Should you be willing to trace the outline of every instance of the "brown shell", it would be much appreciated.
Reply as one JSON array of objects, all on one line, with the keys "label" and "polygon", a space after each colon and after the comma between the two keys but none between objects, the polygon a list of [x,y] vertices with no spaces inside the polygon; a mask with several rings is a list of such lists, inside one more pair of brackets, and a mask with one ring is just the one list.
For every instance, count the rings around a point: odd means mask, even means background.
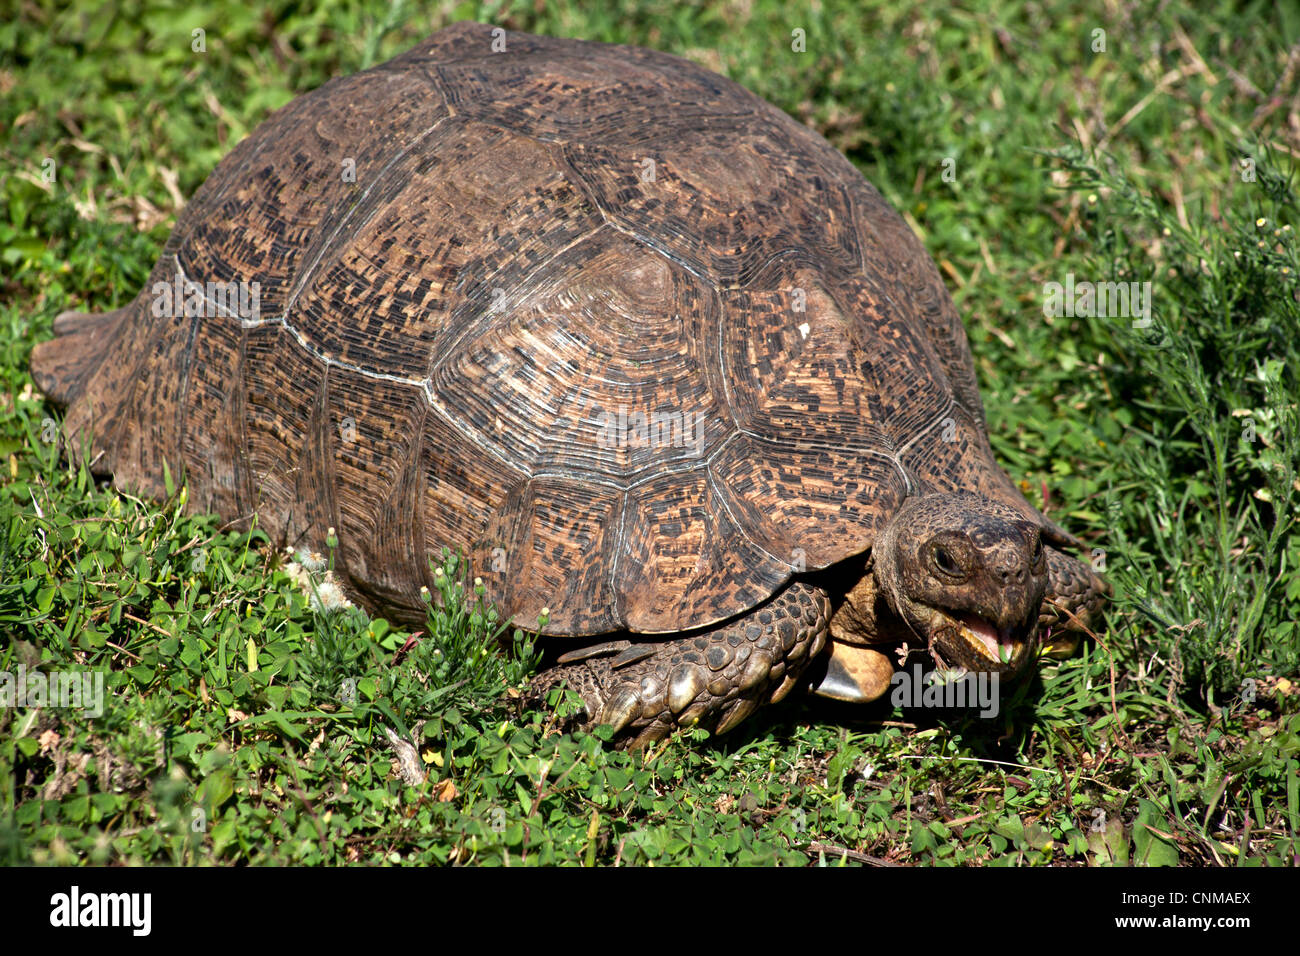
[{"label": "brown shell", "polygon": [[[821,568],[862,552],[908,493],[966,488],[999,497],[1042,521],[992,459],[965,331],[925,248],[873,187],[824,139],[729,80],[676,57],[640,49],[522,35],[460,22],[384,66],[334,81],[280,109],[218,166],[181,217],[145,290],[98,334],[94,367],[70,368],[64,338],[38,347],[32,367],[45,390],[69,397],[68,434],[91,428],[99,464],[119,485],[161,495],[163,460],[186,471],[192,507],[257,521],[276,541],[322,549],[327,527],[337,528],[340,563],[354,587],[390,615],[410,617],[442,546],[464,549],[503,610],[528,624],[549,606],[549,633],[671,632],[728,618],[768,598],[798,570]],[[191,281],[260,282],[260,316],[154,317],[150,289],[179,273]],[[642,443],[603,430],[621,411],[702,425]]]}]

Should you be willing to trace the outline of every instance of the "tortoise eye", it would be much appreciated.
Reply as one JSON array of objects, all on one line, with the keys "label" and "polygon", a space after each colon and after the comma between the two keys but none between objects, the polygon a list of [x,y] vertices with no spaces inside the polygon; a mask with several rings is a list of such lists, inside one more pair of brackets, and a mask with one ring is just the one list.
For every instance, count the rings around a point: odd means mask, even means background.
[{"label": "tortoise eye", "polygon": [[962,572],[956,559],[944,546],[940,545],[934,548],[932,559],[935,566],[942,572],[951,576],[959,576]]}]

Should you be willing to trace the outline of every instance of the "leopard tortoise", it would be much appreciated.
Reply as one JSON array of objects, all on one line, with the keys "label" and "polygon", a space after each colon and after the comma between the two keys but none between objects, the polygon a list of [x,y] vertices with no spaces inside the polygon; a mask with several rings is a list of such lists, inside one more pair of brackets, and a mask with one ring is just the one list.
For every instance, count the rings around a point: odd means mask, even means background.
[{"label": "leopard tortoise", "polygon": [[30,360],[35,381],[65,411],[65,440],[119,487],[164,497],[164,463],[188,482],[190,507],[261,527],[278,543],[319,549],[336,528],[338,568],[351,595],[395,620],[422,620],[432,556],[460,547],[504,613],[570,644],[540,686],[566,681],[584,697],[590,720],[610,723],[633,746],[695,723],[721,732],[798,688],[845,700],[872,700],[886,692],[894,663],[883,644],[926,647],[942,665],[1014,678],[1026,671],[1048,626],[1069,641],[1100,610],[1106,586],[1067,551],[1082,545],[1038,512],[994,461],[964,328],[930,256],[880,194],[827,141],[735,83],[681,58],[637,48],[533,36],[459,22],[384,65],[330,82],[277,111],[220,163],[182,213],[146,286],[130,304],[106,314],[63,314]]}]

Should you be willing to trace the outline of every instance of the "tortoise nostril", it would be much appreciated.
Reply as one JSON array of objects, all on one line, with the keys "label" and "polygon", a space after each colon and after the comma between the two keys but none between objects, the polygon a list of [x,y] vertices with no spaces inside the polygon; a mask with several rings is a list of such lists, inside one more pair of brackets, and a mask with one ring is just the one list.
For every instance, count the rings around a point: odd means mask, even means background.
[{"label": "tortoise nostril", "polygon": [[1026,577],[1026,569],[1024,565],[1018,562],[1012,562],[1008,561],[1000,564],[996,570],[1003,584],[1023,583]]}]

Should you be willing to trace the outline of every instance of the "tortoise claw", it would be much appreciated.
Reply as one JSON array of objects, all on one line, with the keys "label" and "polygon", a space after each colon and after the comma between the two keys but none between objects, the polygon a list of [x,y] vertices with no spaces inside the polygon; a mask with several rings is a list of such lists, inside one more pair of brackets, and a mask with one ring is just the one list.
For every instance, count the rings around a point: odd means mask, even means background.
[{"label": "tortoise claw", "polygon": [[761,705],[784,697],[797,683],[827,633],[829,602],[823,593],[797,583],[757,611],[708,632],[668,640],[658,644],[610,642],[565,656],[565,663],[542,678],[549,687],[564,680],[584,698],[589,726],[609,723],[621,743],[636,748],[666,736],[673,727],[706,726],[721,734],[733,729]]},{"label": "tortoise claw", "polygon": [[716,734],[722,734],[733,728],[757,709],[759,702],[753,698],[746,699],[742,698],[735,703],[723,717],[716,728]]},{"label": "tortoise claw", "polygon": [[669,679],[667,703],[670,710],[675,714],[681,714],[705,689],[705,682],[696,665],[682,663],[674,669]]},{"label": "tortoise claw", "polygon": [[630,687],[623,687],[617,693],[603,708],[597,722],[611,725],[616,734],[626,728],[641,711],[641,701],[636,691]]},{"label": "tortoise claw", "polygon": [[625,647],[611,662],[611,667],[615,669],[621,668],[648,658],[654,655],[658,649],[657,645],[645,644],[638,644]]},{"label": "tortoise claw", "polygon": [[557,662],[561,664],[575,663],[592,658],[610,655],[625,651],[631,647],[630,642],[626,640],[619,640],[606,642],[576,649],[562,654],[557,658]]}]

